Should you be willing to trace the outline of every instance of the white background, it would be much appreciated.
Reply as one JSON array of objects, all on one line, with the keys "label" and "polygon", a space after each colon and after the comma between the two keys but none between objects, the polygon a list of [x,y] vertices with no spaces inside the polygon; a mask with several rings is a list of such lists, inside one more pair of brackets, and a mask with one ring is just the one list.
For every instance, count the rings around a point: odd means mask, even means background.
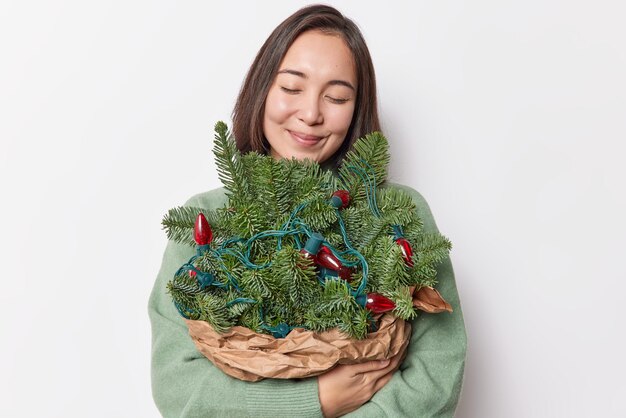
[{"label": "white background", "polygon": [[[626,301],[624,164],[626,132],[626,8],[621,1],[471,1],[364,2],[355,0],[331,2],[360,25],[370,46],[377,71],[384,129],[392,144],[392,180],[414,186],[428,199],[441,229],[455,244],[452,254],[469,337],[466,377],[457,417],[626,417],[624,306]],[[258,2],[72,1],[37,2],[10,0],[0,4],[0,217],[2,248],[0,302],[0,417],[158,417],[151,398],[149,373],[150,333],[146,305],[166,241],[159,222],[168,208],[182,204],[190,195],[219,186],[211,154],[213,123],[228,120],[236,94],[255,53],[274,27],[305,1]]]}]

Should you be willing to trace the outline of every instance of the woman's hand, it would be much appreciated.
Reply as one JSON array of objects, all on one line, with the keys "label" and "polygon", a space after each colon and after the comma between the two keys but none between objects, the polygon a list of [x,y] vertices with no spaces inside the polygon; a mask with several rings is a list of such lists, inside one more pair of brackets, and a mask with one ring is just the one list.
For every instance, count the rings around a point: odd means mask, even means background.
[{"label": "woman's hand", "polygon": [[340,365],[318,377],[319,395],[322,413],[327,418],[332,418],[340,416],[355,410],[366,402],[392,378],[393,374],[398,368],[406,356],[407,340],[398,354],[390,359],[381,361],[371,361],[359,364],[347,365]]}]

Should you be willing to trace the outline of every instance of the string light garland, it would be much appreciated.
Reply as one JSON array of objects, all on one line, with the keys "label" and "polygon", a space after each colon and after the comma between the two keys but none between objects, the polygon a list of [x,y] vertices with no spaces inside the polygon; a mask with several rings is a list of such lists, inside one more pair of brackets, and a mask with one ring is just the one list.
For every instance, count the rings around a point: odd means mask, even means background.
[{"label": "string light garland", "polygon": [[[415,237],[419,222],[405,197],[397,191],[383,193],[387,207],[396,208],[384,213],[379,209],[377,191],[388,160],[386,139],[377,133],[356,142],[337,178],[330,177],[306,162],[272,160],[269,156],[238,154],[225,126],[217,124],[215,151],[219,175],[229,194],[231,203],[220,212],[200,212],[195,215],[192,233],[197,253],[180,267],[167,287],[180,314],[189,320],[202,318],[218,329],[224,329],[238,320],[242,325],[282,338],[295,328],[321,330],[336,326],[356,338],[363,338],[368,328],[376,328],[371,315],[392,311],[405,320],[415,315],[410,296],[399,291],[409,285],[432,285],[434,281],[432,265],[444,257],[449,249],[449,241],[436,234],[421,264],[416,265],[420,252],[415,253],[400,224],[410,225],[410,235]],[[292,183],[304,199],[288,204],[280,188],[272,189],[272,182],[290,183],[289,176],[302,176]],[[190,215],[187,210],[180,209],[169,214],[172,218],[168,232],[182,240],[185,236],[181,226]],[[257,217],[262,207],[280,217],[274,225]],[[390,241],[398,250],[392,250],[378,231],[387,225]],[[375,268],[375,281],[370,285],[371,261]],[[251,197],[258,190],[268,196]],[[214,240],[214,228],[219,231],[218,240]],[[359,309],[367,313],[359,320]],[[396,264],[396,254],[403,267]]]}]

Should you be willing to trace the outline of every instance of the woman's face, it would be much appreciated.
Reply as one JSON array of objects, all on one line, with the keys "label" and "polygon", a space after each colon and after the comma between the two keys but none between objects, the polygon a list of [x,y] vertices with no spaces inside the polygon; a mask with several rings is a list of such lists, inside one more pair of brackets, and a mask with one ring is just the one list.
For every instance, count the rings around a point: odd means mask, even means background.
[{"label": "woman's face", "polygon": [[353,115],[357,90],[357,79],[354,61],[350,50],[342,38],[313,30],[301,34],[289,48],[279,67],[277,75],[269,91],[265,104],[263,127],[264,134],[271,147],[271,155],[275,158],[285,158],[308,159],[321,163],[329,159],[339,149],[346,137]]}]

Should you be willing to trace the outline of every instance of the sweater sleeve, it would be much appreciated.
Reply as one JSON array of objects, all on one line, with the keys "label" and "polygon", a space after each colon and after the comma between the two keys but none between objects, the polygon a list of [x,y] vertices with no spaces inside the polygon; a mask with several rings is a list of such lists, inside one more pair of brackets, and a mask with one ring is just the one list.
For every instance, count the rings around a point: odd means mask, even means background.
[{"label": "sweater sleeve", "polygon": [[[449,258],[438,266],[438,282],[437,289],[453,308],[453,313],[444,312],[436,314],[428,314],[422,311],[412,323],[412,335],[406,359],[390,381],[371,400],[355,411],[345,416],[352,418],[383,417],[453,417],[460,394],[464,369],[466,349],[466,335],[460,303],[451,262]],[[404,190],[411,195],[417,207],[418,214],[423,221],[425,233],[436,232],[437,228],[427,203],[419,193],[405,186],[394,186]]]},{"label": "sweater sleeve", "polygon": [[[317,379],[287,380],[266,379],[259,382],[246,382],[230,377],[217,368],[197,350],[188,333],[187,327],[166,292],[166,283],[171,279],[178,268],[194,254],[194,248],[169,242],[165,252],[160,270],[149,301],[149,312],[152,328],[152,391],[155,402],[163,417],[293,417],[296,410],[299,417],[322,417],[318,394]],[[223,193],[218,190],[207,194],[199,195],[189,200],[185,205],[212,209],[224,202]]]}]

